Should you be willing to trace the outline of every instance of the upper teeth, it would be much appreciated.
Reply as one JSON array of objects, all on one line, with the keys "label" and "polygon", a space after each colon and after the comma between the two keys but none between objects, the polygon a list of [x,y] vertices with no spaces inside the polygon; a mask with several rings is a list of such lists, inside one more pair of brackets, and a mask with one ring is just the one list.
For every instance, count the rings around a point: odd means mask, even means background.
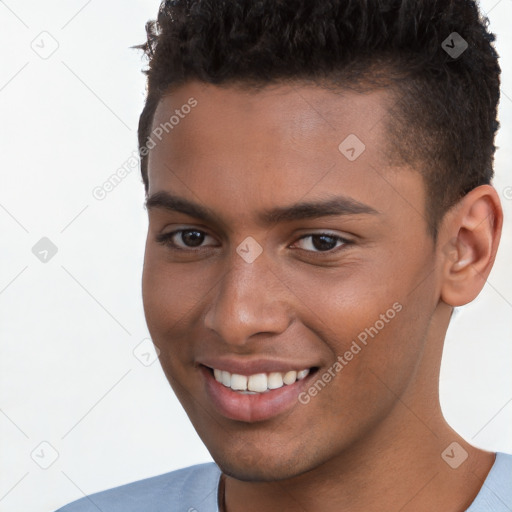
[{"label": "upper teeth", "polygon": [[304,379],[309,373],[309,369],[297,371],[280,372],[260,373],[248,376],[237,374],[231,374],[230,372],[216,369],[214,369],[214,375],[216,380],[225,386],[238,391],[266,392],[265,391],[279,388],[283,386],[292,384],[298,380]]}]

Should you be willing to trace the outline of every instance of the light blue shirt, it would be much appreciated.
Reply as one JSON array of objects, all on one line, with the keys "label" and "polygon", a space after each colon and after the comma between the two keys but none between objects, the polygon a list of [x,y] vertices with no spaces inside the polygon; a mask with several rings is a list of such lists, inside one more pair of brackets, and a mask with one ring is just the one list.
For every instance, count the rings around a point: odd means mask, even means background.
[{"label": "light blue shirt", "polygon": [[[192,466],[110,489],[84,497],[55,512],[124,512],[218,512],[217,499],[219,480],[221,473],[217,465],[212,462]],[[498,452],[494,463],[479,493],[466,512],[512,512],[512,455]]]}]

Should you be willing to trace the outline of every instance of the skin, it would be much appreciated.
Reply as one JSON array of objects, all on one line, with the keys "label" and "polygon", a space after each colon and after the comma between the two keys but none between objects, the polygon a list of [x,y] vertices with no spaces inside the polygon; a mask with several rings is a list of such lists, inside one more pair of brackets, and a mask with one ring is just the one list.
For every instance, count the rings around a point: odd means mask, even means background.
[{"label": "skin", "polygon": [[[161,366],[196,430],[226,477],[226,507],[228,512],[280,510],[454,512],[466,509],[479,491],[496,455],[469,445],[444,420],[439,402],[439,371],[444,338],[454,306],[466,304],[479,294],[491,269],[501,234],[502,212],[497,192],[489,185],[475,188],[444,216],[436,246],[427,230],[424,181],[417,169],[387,165],[382,153],[386,145],[386,113],[391,98],[386,90],[362,94],[346,91],[339,95],[305,83],[268,87],[257,93],[189,81],[159,102],[153,126],[163,123],[192,96],[199,104],[152,149],[149,156],[149,196],[163,190],[208,208],[218,217],[214,223],[158,207],[148,208],[149,224],[142,283],[145,314],[153,341],[159,347]],[[298,402],[289,412],[264,421],[235,421],[222,416],[207,398],[197,360],[206,356],[230,354],[248,358],[265,357],[307,361],[319,368],[317,376],[324,374],[365,328],[371,326],[397,301],[403,308],[306,406]],[[380,213],[330,216],[261,225],[256,216],[263,209],[326,198],[341,194],[371,207]],[[205,234],[199,249],[178,234],[173,241],[186,252],[175,251],[155,240],[157,234],[192,228]],[[351,163],[337,147],[351,133],[365,143],[366,150]],[[459,443],[469,454],[467,460],[454,470],[440,456],[453,441]],[[235,250],[248,235],[254,238],[264,251],[252,264],[244,261]],[[352,241],[347,246],[330,238],[332,250],[319,249],[317,235],[325,231]]]}]

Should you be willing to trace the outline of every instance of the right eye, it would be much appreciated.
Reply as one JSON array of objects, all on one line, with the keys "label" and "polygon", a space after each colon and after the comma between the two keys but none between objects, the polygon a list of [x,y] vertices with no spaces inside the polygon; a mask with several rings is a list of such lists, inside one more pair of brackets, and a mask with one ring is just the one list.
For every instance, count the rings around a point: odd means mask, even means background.
[{"label": "right eye", "polygon": [[171,250],[195,252],[202,249],[201,245],[205,238],[211,236],[206,233],[197,229],[182,229],[171,232],[158,234],[155,238],[157,242],[171,249]]}]

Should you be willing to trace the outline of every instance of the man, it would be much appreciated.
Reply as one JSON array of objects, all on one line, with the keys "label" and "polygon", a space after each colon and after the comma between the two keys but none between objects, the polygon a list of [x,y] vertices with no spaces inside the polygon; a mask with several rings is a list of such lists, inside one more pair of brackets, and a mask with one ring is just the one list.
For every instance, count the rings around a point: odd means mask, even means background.
[{"label": "man", "polygon": [[148,96],[139,124],[139,145],[149,221],[143,276],[143,295],[146,320],[165,375],[215,462],[186,468],[88,496],[64,508],[63,512],[93,511],[306,511],[469,512],[512,511],[512,455],[472,447],[444,421],[439,402],[439,370],[445,334],[454,308],[471,302],[480,292],[493,265],[501,233],[503,216],[498,196],[491,184],[500,70],[491,35],[474,2],[464,0],[314,1],[175,0],[162,3],[157,22],[147,24]]}]

